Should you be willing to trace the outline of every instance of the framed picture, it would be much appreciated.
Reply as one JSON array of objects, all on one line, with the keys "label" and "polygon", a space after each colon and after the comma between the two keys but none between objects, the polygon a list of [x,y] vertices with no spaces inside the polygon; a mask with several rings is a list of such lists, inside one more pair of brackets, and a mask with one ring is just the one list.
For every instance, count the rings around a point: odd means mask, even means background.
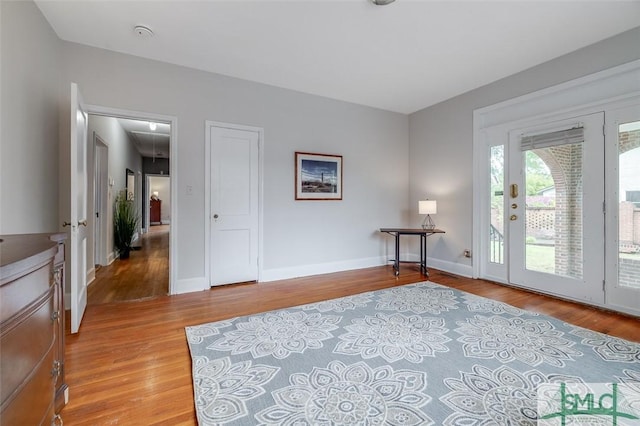
[{"label": "framed picture", "polygon": [[342,156],[300,152],[295,152],[295,200],[342,200]]}]

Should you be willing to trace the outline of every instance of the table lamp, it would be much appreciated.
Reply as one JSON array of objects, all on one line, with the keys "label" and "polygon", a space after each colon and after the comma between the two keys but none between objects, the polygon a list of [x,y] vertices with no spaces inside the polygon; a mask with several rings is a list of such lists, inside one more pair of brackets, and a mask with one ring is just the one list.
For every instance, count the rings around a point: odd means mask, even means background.
[{"label": "table lamp", "polygon": [[435,229],[435,224],[431,218],[430,214],[437,214],[437,202],[434,200],[424,200],[419,202],[419,214],[425,214],[426,216],[422,224],[422,228],[430,230]]}]

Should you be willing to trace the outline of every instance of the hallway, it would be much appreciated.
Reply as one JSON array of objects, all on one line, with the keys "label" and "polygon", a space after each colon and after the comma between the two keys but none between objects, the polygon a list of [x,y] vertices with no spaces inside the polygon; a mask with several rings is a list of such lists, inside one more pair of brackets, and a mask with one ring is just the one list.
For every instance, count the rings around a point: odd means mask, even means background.
[{"label": "hallway", "polygon": [[117,259],[109,265],[97,270],[95,279],[88,287],[88,304],[93,305],[114,302],[130,301],[151,298],[168,294],[169,276],[169,225],[151,226],[148,233],[144,234],[139,241],[140,249],[131,251],[129,259],[123,260]]}]

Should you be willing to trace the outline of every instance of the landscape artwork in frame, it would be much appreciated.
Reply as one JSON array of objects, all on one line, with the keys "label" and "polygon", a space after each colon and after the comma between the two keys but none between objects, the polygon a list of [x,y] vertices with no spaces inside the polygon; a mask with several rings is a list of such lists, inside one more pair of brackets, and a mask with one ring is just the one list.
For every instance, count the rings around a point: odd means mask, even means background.
[{"label": "landscape artwork in frame", "polygon": [[296,200],[342,200],[342,156],[336,155],[330,155],[311,153],[295,152],[295,182]]}]

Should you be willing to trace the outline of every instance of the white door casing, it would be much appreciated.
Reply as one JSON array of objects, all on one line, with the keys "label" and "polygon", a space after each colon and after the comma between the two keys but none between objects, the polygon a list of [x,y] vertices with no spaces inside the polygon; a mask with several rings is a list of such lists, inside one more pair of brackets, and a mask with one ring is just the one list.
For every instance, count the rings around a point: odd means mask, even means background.
[{"label": "white door casing", "polygon": [[209,212],[210,237],[209,282],[211,286],[240,282],[255,281],[259,280],[260,216],[260,190],[261,186],[260,165],[260,155],[261,131],[258,129],[218,125],[207,121],[207,145],[209,149]]},{"label": "white door casing", "polygon": [[69,270],[71,287],[71,333],[77,333],[87,304],[87,282],[86,278],[87,270],[87,214],[88,210],[87,201],[88,184],[87,173],[87,146],[88,116],[78,87],[75,83],[71,83],[70,171],[70,183],[71,191],[70,221],[68,225],[70,229],[70,236],[69,240],[70,248]]}]

